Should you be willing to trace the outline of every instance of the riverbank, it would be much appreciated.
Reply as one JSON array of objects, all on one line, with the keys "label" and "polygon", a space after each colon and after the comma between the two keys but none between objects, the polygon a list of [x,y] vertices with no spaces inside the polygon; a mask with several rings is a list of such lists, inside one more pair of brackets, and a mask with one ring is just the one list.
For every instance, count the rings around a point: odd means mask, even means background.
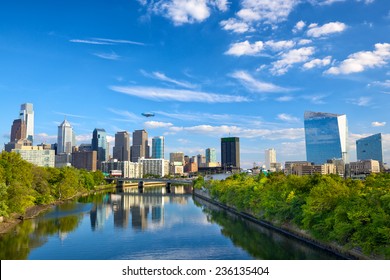
[{"label": "riverbank", "polygon": [[6,234],[10,232],[21,222],[26,219],[32,219],[45,212],[49,210],[53,207],[61,204],[67,201],[72,200],[76,198],[86,196],[98,192],[113,189],[113,185],[104,185],[96,187],[94,190],[92,190],[87,193],[83,193],[69,199],[65,200],[61,200],[45,205],[35,205],[28,208],[24,214],[13,213],[10,217],[4,218],[2,222],[0,222],[0,236]]},{"label": "riverbank", "polygon": [[343,247],[336,244],[332,244],[324,243],[315,239],[306,232],[292,226],[288,224],[280,225],[276,225],[271,222],[258,219],[249,213],[238,211],[233,207],[223,204],[214,199],[205,191],[197,189],[194,189],[193,194],[197,197],[215,205],[225,210],[233,213],[239,216],[252,222],[273,230],[284,235],[294,238],[300,241],[305,243],[336,255],[340,257],[345,259],[366,260],[371,259],[363,254],[355,250],[348,250]]}]

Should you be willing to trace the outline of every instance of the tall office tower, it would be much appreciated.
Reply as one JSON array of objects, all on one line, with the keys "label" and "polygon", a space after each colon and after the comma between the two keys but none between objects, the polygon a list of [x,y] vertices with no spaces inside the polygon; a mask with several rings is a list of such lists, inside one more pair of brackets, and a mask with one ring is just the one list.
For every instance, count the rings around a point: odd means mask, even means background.
[{"label": "tall office tower", "polygon": [[215,162],[217,162],[216,151],[216,149],[214,148],[207,148],[206,151],[206,163]]},{"label": "tall office tower", "polygon": [[221,163],[223,168],[230,168],[228,167],[236,168],[240,168],[240,149],[239,138],[237,137],[227,137],[225,138],[221,138]]},{"label": "tall office tower", "polygon": [[131,147],[131,161],[134,162],[138,162],[139,158],[149,158],[149,154],[150,148],[148,144],[148,133],[144,130],[135,130],[133,133],[133,144]]},{"label": "tall office tower", "polygon": [[33,142],[34,134],[34,117],[33,104],[29,103],[26,103],[21,105],[20,115],[20,119],[24,121],[26,124],[26,129],[27,127],[26,134],[26,138],[32,142]]},{"label": "tall office tower", "polygon": [[106,161],[109,159],[109,153],[107,139],[107,135],[105,130],[96,128],[93,132],[92,143],[92,149],[97,152],[98,169],[100,169],[100,166],[101,162]]},{"label": "tall office tower", "polygon": [[75,136],[71,124],[66,120],[64,120],[58,127],[57,149],[57,154],[68,153],[66,154],[72,153],[72,147],[76,145]]},{"label": "tall office tower", "polygon": [[15,141],[26,139],[27,133],[26,135],[27,128],[26,123],[24,120],[20,119],[16,119],[15,121],[14,119],[11,129],[10,142],[17,142]]},{"label": "tall office tower", "polygon": [[265,150],[265,165],[267,170],[270,170],[271,168],[271,163],[276,163],[276,150],[274,148],[270,148],[270,149]]},{"label": "tall office tower", "polygon": [[382,137],[381,133],[378,133],[358,140],[356,141],[357,159],[358,160],[370,160],[368,159],[376,160],[382,163],[383,163]]},{"label": "tall office tower", "polygon": [[307,161],[316,164],[322,164],[327,162],[327,160],[334,159],[342,159],[346,162],[348,162],[347,151],[347,139],[348,131],[346,114],[342,115],[329,113],[313,112],[305,112],[304,117],[306,152]]},{"label": "tall office tower", "polygon": [[164,151],[165,141],[163,136],[157,136],[152,138],[152,158],[158,159],[159,158],[164,158]]},{"label": "tall office tower", "polygon": [[130,159],[130,135],[127,131],[123,131],[121,132],[117,132],[115,135],[115,145],[113,148],[113,158],[117,159],[119,161],[129,161]]}]

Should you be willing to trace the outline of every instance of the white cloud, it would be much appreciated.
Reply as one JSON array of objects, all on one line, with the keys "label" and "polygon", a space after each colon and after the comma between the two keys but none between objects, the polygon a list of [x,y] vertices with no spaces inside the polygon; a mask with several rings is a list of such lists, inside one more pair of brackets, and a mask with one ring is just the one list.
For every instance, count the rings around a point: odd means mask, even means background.
[{"label": "white cloud", "polygon": [[120,56],[113,52],[111,53],[94,53],[92,54],[100,58],[110,60],[117,60],[121,57]]},{"label": "white cloud", "polygon": [[365,106],[369,106],[371,101],[371,98],[369,97],[359,97],[361,98],[354,99],[350,99],[349,102],[355,105],[365,107]]},{"label": "white cloud", "polygon": [[312,40],[306,39],[301,39],[298,43],[298,45],[307,45],[312,43]]},{"label": "white cloud", "polygon": [[282,75],[286,73],[292,66],[293,65],[299,63],[306,62],[314,52],[315,51],[314,47],[302,47],[304,48],[290,50],[286,53],[282,54],[281,59],[273,63],[273,67],[271,69],[271,73],[275,75]]},{"label": "white cloud", "polygon": [[[168,18],[173,21],[174,25],[181,25],[189,23],[201,22],[207,19],[210,15],[210,11],[209,4],[207,0],[160,0],[158,1],[150,1],[151,9],[154,13],[163,15],[164,17]],[[219,6],[223,7],[222,1]]]},{"label": "white cloud", "polygon": [[265,43],[265,46],[269,48],[274,51],[279,51],[289,49],[293,47],[294,47],[295,44],[296,43],[290,40],[275,41],[271,40],[270,40]]},{"label": "white cloud", "polygon": [[160,88],[154,87],[132,86],[110,86],[109,88],[114,91],[141,98],[157,101],[168,101],[191,102],[214,103],[223,103],[242,102],[246,102],[251,100],[243,96],[238,96],[219,94],[196,91],[185,90],[171,89]]},{"label": "white cloud", "polygon": [[338,67],[332,67],[324,73],[337,75],[341,74],[345,74],[356,73],[361,72],[368,68],[374,68],[383,66],[387,64],[390,57],[390,43],[379,43],[375,45],[375,51],[363,51],[355,53],[350,55],[346,60],[342,61]]},{"label": "white cloud", "polygon": [[148,77],[162,81],[167,82],[186,88],[193,89],[197,87],[198,86],[185,81],[181,81],[168,77],[163,73],[156,71],[151,74],[150,74],[143,70],[141,70],[141,72],[144,76]]},{"label": "white cloud", "polygon": [[212,5],[215,5],[220,11],[225,12],[229,9],[229,2],[226,0],[217,0],[213,1],[210,1],[211,6]]},{"label": "white cloud", "polygon": [[76,133],[76,141],[79,143],[77,144],[88,142],[90,143],[92,139],[92,133],[88,133],[90,134],[85,134],[77,135]]},{"label": "white cloud", "polygon": [[244,33],[250,31],[254,31],[254,30],[250,25],[245,22],[232,18],[220,22],[220,24],[224,30],[236,32],[234,33]]},{"label": "white cloud", "polygon": [[146,128],[154,129],[155,128],[161,128],[170,127],[174,125],[171,123],[155,121],[148,121],[144,123]]},{"label": "white cloud", "polygon": [[113,45],[113,43],[106,42],[100,41],[89,40],[81,39],[73,39],[69,40],[70,42],[77,43],[89,44],[98,45]]},{"label": "white cloud", "polygon": [[281,87],[278,86],[271,83],[267,83],[257,80],[251,76],[251,75],[244,71],[237,71],[233,73],[232,72],[231,76],[236,79],[240,81],[245,87],[251,91],[256,92],[262,93],[267,92],[281,92],[288,91],[288,89]]},{"label": "white cloud", "polygon": [[276,101],[283,102],[288,102],[293,100],[294,98],[291,96],[283,96],[276,98]]},{"label": "white cloud", "polygon": [[132,41],[128,40],[118,39],[98,38],[92,38],[88,39],[72,39],[68,41],[75,43],[80,43],[96,45],[109,45],[124,44],[139,45],[144,46],[145,44],[141,42]]},{"label": "white cloud", "polygon": [[254,21],[260,20],[260,15],[253,10],[251,9],[241,9],[236,15],[245,21],[249,22]]},{"label": "white cloud", "polygon": [[[37,143],[55,143],[57,140],[57,135],[50,135],[46,133],[39,133],[34,135],[34,141]],[[9,134],[8,137],[9,139]]]},{"label": "white cloud", "polygon": [[376,122],[372,122],[371,125],[374,127],[382,127],[386,125],[386,122],[380,122],[374,121]]},{"label": "white cloud", "polygon": [[387,80],[383,82],[377,81],[373,82],[374,85],[377,85],[383,87],[390,88],[390,80]]},{"label": "white cloud", "polygon": [[252,44],[251,45],[247,39],[246,41],[232,44],[229,49],[229,50],[225,52],[225,54],[230,55],[238,56],[247,55],[257,55],[263,49],[264,45],[262,41],[258,41]]},{"label": "white cloud", "polygon": [[292,116],[288,114],[282,113],[283,114],[278,114],[277,119],[282,120],[280,121],[291,122],[299,122],[300,120],[299,118]]},{"label": "white cloud", "polygon": [[308,62],[303,65],[304,68],[307,69],[311,69],[317,67],[321,67],[329,65],[331,62],[331,56],[328,56],[322,59],[315,59]]},{"label": "white cloud", "polygon": [[306,23],[305,22],[301,20],[302,21],[297,22],[293,29],[293,32],[296,33],[302,30],[306,25]]},{"label": "white cloud", "polygon": [[344,23],[338,22],[331,22],[320,26],[310,25],[308,30],[307,33],[308,36],[317,38],[319,37],[326,36],[330,34],[343,32],[347,27]]}]

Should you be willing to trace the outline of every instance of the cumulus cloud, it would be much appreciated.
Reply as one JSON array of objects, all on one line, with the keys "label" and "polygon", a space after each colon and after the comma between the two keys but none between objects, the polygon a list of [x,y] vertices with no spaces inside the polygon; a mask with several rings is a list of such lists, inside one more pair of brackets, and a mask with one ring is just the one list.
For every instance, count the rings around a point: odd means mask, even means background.
[{"label": "cumulus cloud", "polygon": [[363,51],[352,54],[345,60],[341,62],[339,66],[332,67],[324,73],[336,75],[343,74],[348,74],[361,72],[369,68],[374,68],[383,66],[387,64],[390,57],[390,43],[379,43],[375,45],[375,51]]},{"label": "cumulus cloud", "polygon": [[221,27],[225,30],[230,31],[237,33],[244,33],[250,31],[254,31],[254,30],[248,23],[238,20],[234,18],[229,18],[231,19],[225,20],[220,22]]},{"label": "cumulus cloud", "polygon": [[343,23],[339,22],[332,22],[319,26],[316,24],[312,24],[309,26],[309,30],[307,31],[307,35],[310,37],[318,38],[319,37],[330,35],[330,34],[343,32],[347,27],[348,26]]},{"label": "cumulus cloud", "polygon": [[296,33],[302,30],[306,25],[306,23],[305,22],[301,20],[302,21],[297,22],[293,29],[293,32]]},{"label": "cumulus cloud", "polygon": [[238,56],[247,55],[257,55],[263,49],[264,45],[262,41],[258,41],[252,44],[247,40],[246,41],[232,44],[229,49],[229,50],[225,52],[225,54],[230,55]]},{"label": "cumulus cloud", "polygon": [[381,122],[375,121],[370,124],[374,127],[382,127],[386,125],[386,122]]},{"label": "cumulus cloud", "polygon": [[133,86],[110,86],[109,88],[114,91],[133,96],[145,99],[156,101],[168,101],[191,102],[214,103],[221,103],[244,102],[250,101],[247,97],[236,95],[238,96],[220,94],[210,93],[198,91],[184,90],[174,89],[169,89],[153,87]]},{"label": "cumulus cloud", "polygon": [[162,128],[169,127],[173,126],[173,124],[168,122],[168,123],[166,122],[152,121],[148,121],[144,123],[146,128],[154,129],[155,128]]},{"label": "cumulus cloud", "polygon": [[308,62],[303,65],[303,68],[307,69],[311,69],[317,67],[321,67],[329,65],[331,62],[331,56],[328,56],[322,59],[314,59]]},{"label": "cumulus cloud", "polygon": [[295,43],[294,41],[288,40],[276,41],[270,40],[265,43],[265,46],[269,48],[274,51],[279,51],[289,49],[293,47],[294,47]]},{"label": "cumulus cloud", "polygon": [[244,85],[247,89],[251,91],[260,93],[271,92],[283,92],[288,91],[288,89],[275,85],[271,83],[268,83],[257,80],[248,73],[245,71],[237,71],[233,73],[232,72],[231,76],[236,79]]},{"label": "cumulus cloud", "polygon": [[295,49],[291,50],[281,55],[281,59],[273,63],[273,67],[271,69],[271,73],[275,75],[282,75],[286,73],[294,64],[301,63],[308,61],[310,57],[314,52],[315,51],[314,47],[301,47],[303,48]]}]

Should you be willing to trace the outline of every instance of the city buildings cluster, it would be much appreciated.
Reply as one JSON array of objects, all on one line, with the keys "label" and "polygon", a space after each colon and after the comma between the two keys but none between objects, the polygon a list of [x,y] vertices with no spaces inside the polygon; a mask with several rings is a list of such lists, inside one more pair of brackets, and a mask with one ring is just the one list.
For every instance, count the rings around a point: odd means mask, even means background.
[{"label": "city buildings cluster", "polygon": [[[58,127],[57,144],[39,144],[34,147],[34,115],[33,104],[27,103],[21,105],[19,117],[12,122],[10,140],[4,147],[6,151],[19,153],[26,160],[39,166],[57,167],[70,166],[91,171],[100,170],[110,176],[121,176],[129,178],[141,178],[148,175],[159,176],[175,175],[182,176],[196,173],[209,174],[233,172],[240,172],[240,137],[221,137],[220,148],[221,162],[217,162],[217,151],[214,147],[205,149],[205,153],[194,156],[189,156],[180,151],[169,153],[169,159],[165,159],[165,138],[161,136],[152,137],[152,148],[150,148],[147,130],[135,130],[132,134],[132,144],[129,131],[120,131],[115,134],[115,144],[110,155],[110,149],[106,131],[101,128],[95,128],[92,133],[91,143],[76,145],[76,136],[70,123],[65,119]],[[341,176],[359,178],[371,173],[383,171],[384,167],[382,144],[382,135],[379,133],[356,141],[357,162],[348,162],[348,128],[346,115],[315,112],[305,112],[304,119],[306,153],[307,161],[293,161],[285,162],[283,170],[282,163],[277,162],[275,148],[265,149],[265,156],[264,165],[260,167],[256,166],[250,172],[278,172],[284,170],[285,174],[306,175],[318,173],[323,174],[337,174]]]}]

